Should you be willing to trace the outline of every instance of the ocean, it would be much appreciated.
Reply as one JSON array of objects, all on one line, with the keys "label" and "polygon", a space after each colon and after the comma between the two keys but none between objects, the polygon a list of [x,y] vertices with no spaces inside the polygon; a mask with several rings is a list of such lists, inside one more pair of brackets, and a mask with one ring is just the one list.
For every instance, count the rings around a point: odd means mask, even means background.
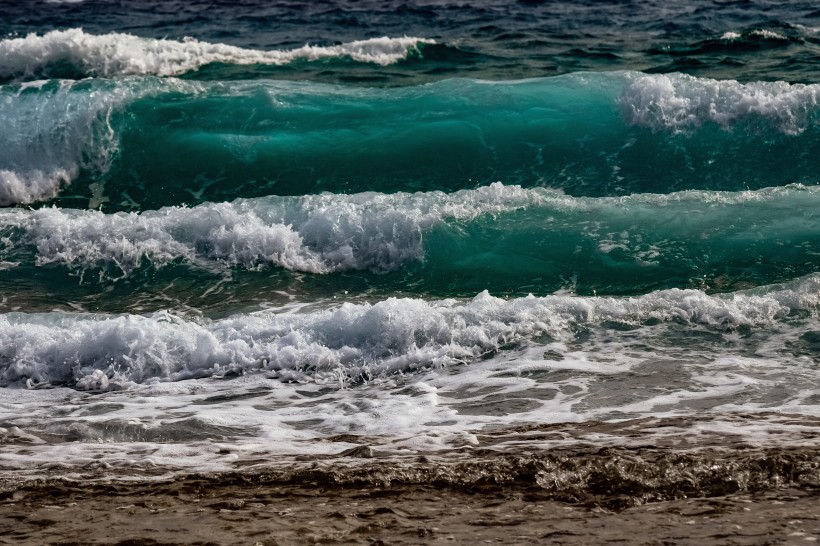
[{"label": "ocean", "polygon": [[[820,10],[814,2],[672,0],[643,2],[350,0],[327,3],[280,1],[0,0],[0,476],[10,491],[27,480],[163,480],[195,475],[274,473],[281,484],[321,474],[335,484],[525,483],[559,499],[617,499],[622,506],[698,494],[820,484],[820,83]],[[665,458],[689,453],[689,462],[652,463],[640,454],[665,449]],[[791,463],[758,471],[774,450]]]}]

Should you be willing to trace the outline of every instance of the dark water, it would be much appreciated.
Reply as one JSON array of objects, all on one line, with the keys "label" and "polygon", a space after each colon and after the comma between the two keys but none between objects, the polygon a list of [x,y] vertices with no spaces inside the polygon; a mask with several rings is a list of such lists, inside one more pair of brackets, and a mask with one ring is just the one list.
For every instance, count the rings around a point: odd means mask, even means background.
[{"label": "dark water", "polygon": [[[273,70],[255,66],[238,70],[234,67],[210,67],[197,76],[213,79],[257,77],[387,85],[399,85],[459,76],[498,79],[516,79],[582,71],[639,70],[652,73],[684,72],[704,77],[812,83],[815,79],[820,9],[812,2],[736,1],[562,2],[558,1],[470,2],[343,1],[328,3],[270,2],[128,1],[89,0],[77,3],[19,2],[8,1],[0,4],[2,34],[22,35],[54,29],[82,28],[93,35],[122,32],[144,37],[177,39],[188,36],[204,41],[255,49],[292,49],[306,44],[329,45],[383,36],[414,36],[434,39],[439,45],[423,49],[423,56],[387,69],[325,62],[315,66],[296,65]],[[724,39],[726,33],[738,34],[736,38]]]}]

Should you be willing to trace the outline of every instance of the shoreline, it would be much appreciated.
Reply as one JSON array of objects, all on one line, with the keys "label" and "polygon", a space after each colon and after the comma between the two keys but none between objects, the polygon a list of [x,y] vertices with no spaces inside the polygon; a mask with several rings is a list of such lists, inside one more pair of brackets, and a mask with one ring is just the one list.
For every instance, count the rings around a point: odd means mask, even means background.
[{"label": "shoreline", "polygon": [[149,546],[158,544],[201,545],[224,544],[395,544],[492,542],[499,543],[598,544],[618,542],[633,544],[714,544],[813,544],[820,536],[820,493],[792,489],[655,503],[615,512],[548,501],[532,500],[504,490],[482,493],[424,488],[320,491],[279,487],[264,494],[233,490],[202,490],[198,496],[178,496],[166,491],[118,491],[90,496],[78,490],[69,497],[57,500],[47,495],[0,506],[0,544],[76,544]]},{"label": "shoreline", "polygon": [[169,479],[126,480],[91,474],[70,479],[56,475],[28,481],[6,478],[0,481],[0,544],[113,544],[128,545],[179,544],[390,544],[490,542],[580,544],[617,542],[695,544],[709,539],[731,544],[810,543],[820,538],[820,447],[699,449],[645,447],[641,448],[568,449],[525,455],[487,452],[458,457],[422,456],[402,461],[369,456],[363,448],[342,458],[219,473],[185,474]]}]

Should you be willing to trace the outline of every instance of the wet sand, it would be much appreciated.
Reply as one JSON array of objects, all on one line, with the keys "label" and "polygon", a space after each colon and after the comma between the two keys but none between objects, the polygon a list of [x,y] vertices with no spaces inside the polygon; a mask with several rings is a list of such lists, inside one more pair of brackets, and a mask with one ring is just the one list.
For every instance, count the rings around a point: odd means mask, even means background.
[{"label": "wet sand", "polygon": [[439,490],[431,487],[407,487],[331,490],[283,486],[251,491],[234,486],[216,486],[185,494],[170,488],[128,488],[106,491],[65,490],[56,495],[41,489],[0,505],[0,544],[103,544],[136,545],[171,544],[372,544],[465,543],[472,542],[581,544],[621,542],[630,544],[811,544],[820,539],[820,492],[790,489],[715,497],[658,502],[616,511],[546,500],[518,491]]},{"label": "wet sand", "polygon": [[377,458],[315,462],[284,468],[203,475],[183,475],[167,480],[135,482],[54,477],[25,482],[3,481],[0,496],[0,544],[108,544],[131,545],[178,544],[314,544],[523,543],[586,544],[623,542],[629,544],[810,544],[820,539],[820,448],[681,451],[659,448],[584,451],[530,455],[489,454],[453,462],[451,456],[438,460],[388,461]]}]

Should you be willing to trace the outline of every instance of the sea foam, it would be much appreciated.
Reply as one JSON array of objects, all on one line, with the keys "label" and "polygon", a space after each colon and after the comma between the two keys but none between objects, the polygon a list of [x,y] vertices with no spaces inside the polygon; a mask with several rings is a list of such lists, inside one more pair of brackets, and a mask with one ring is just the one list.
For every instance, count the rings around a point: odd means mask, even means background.
[{"label": "sea foam", "polygon": [[100,211],[48,208],[30,211],[16,210],[0,213],[0,231],[17,230],[14,242],[6,240],[6,251],[20,244],[36,248],[38,265],[63,264],[78,272],[96,267],[114,277],[127,275],[146,262],[158,268],[180,259],[191,265],[207,268],[220,266],[253,268],[272,266],[313,273],[351,270],[389,271],[423,255],[423,234],[430,228],[448,219],[466,219],[523,208],[547,200],[562,200],[561,194],[547,190],[529,190],[497,183],[477,190],[464,190],[449,194],[438,192],[407,194],[364,193],[352,195],[325,194],[312,196],[241,199],[228,203],[208,203],[190,208],[172,207],[138,213],[105,214]]},{"label": "sea foam", "polygon": [[[426,259],[431,251],[448,254],[447,248],[457,245],[446,261],[465,257],[464,252],[475,252],[469,263],[477,267],[488,248],[481,243],[484,226],[489,228],[496,245],[505,244],[506,236],[525,229],[537,240],[566,238],[576,244],[592,244],[603,261],[616,249],[621,261],[630,259],[647,267],[659,261],[677,264],[688,263],[680,243],[715,257],[743,255],[765,234],[773,240],[792,241],[786,246],[773,244],[759,251],[787,257],[812,241],[817,227],[811,209],[820,197],[820,188],[797,185],[742,192],[688,191],[663,195],[645,194],[614,198],[571,197],[554,190],[495,184],[456,192],[325,194],[287,197],[273,196],[129,213],[106,214],[100,211],[56,208],[0,211],[0,258],[10,263],[25,262],[32,254],[37,265],[62,265],[77,274],[115,281],[145,267],[158,269],[177,262],[208,271],[239,267],[251,270],[272,267],[317,274],[356,270],[383,273]],[[544,275],[550,261],[568,268],[574,247],[543,247],[521,239],[515,244],[520,257],[530,252]],[[731,224],[741,211],[756,220],[752,230]],[[427,239],[437,228],[447,229],[445,238],[430,248]],[[692,210],[699,210],[697,222],[691,221]],[[592,213],[598,221],[587,221]]]},{"label": "sea foam", "polygon": [[623,115],[629,123],[657,130],[685,131],[695,129],[706,123],[713,123],[727,129],[743,121],[759,124],[763,122],[786,134],[797,135],[804,131],[812,120],[817,106],[820,86],[779,82],[753,82],[745,84],[732,80],[717,80],[680,74],[660,75],[647,75],[630,73],[630,80],[624,87],[619,100]]},{"label": "sea foam", "polygon": [[377,376],[468,361],[511,344],[546,335],[554,339],[571,340],[578,325],[587,327],[612,321],[637,325],[672,321],[726,331],[741,327],[769,326],[796,310],[817,312],[820,278],[815,275],[789,285],[713,297],[697,290],[666,290],[628,298],[560,296],[501,299],[484,292],[469,301],[448,300],[430,301],[392,298],[373,304],[343,304],[336,308],[293,314],[266,312],[234,316],[220,320],[193,320],[167,313],[116,316],[58,313],[0,315],[0,384],[21,384],[32,388],[60,384],[89,389],[121,388],[131,382],[142,383],[266,371],[286,380],[314,380],[342,386]]},{"label": "sea foam", "polygon": [[404,36],[396,38],[380,37],[329,46],[306,45],[292,50],[252,50],[219,43],[210,43],[188,38],[181,40],[143,38],[128,34],[116,33],[95,35],[76,29],[56,30],[40,35],[33,33],[21,38],[12,38],[0,41],[0,77],[27,77],[38,74],[59,63],[68,63],[88,75],[100,76],[139,75],[172,76],[195,70],[209,63],[283,65],[299,60],[312,61],[329,58],[346,57],[361,62],[388,65],[404,59],[421,44],[434,42],[428,39]]}]

